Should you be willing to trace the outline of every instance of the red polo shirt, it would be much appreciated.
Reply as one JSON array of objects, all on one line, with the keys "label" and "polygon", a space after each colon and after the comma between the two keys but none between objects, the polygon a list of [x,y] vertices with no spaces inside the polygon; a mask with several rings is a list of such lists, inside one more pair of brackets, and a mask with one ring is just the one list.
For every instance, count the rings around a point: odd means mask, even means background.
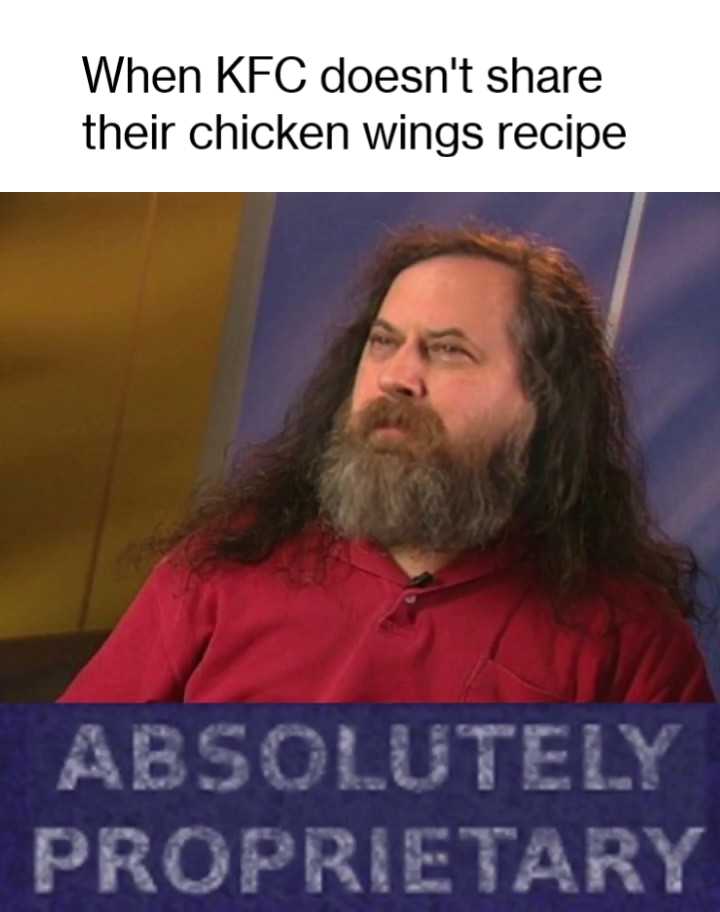
[{"label": "red polo shirt", "polygon": [[466,554],[439,572],[428,586],[415,588],[388,554],[366,542],[337,543],[327,560],[323,579],[297,568],[297,542],[279,548],[271,558],[257,566],[225,564],[200,578],[169,557],[159,564],[103,648],[77,677],[61,699],[76,702],[606,702],[713,701],[713,695],[689,625],[644,587],[608,581],[578,608],[582,623],[571,626],[556,623],[549,599],[540,591],[518,543]]}]

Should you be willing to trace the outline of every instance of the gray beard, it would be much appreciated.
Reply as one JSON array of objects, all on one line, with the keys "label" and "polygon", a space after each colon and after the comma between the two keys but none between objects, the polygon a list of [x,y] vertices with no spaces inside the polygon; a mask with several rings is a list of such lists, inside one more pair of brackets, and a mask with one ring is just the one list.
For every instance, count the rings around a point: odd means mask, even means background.
[{"label": "gray beard", "polygon": [[442,552],[459,551],[486,546],[499,537],[510,521],[525,489],[527,473],[527,435],[515,430],[489,453],[486,446],[477,443],[454,454],[445,444],[421,455],[406,447],[379,448],[370,444],[367,438],[346,429],[344,421],[338,421],[328,440],[316,480],[321,516],[342,537],[370,539],[386,549],[403,547]]}]

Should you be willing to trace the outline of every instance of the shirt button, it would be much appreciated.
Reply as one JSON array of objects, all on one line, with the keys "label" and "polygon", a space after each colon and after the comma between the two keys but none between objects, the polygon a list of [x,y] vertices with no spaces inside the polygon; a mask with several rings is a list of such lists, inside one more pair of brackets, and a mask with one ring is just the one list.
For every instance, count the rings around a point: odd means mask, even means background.
[{"label": "shirt button", "polygon": [[406,604],[413,604],[417,601],[417,596],[415,595],[407,595],[404,600]]}]

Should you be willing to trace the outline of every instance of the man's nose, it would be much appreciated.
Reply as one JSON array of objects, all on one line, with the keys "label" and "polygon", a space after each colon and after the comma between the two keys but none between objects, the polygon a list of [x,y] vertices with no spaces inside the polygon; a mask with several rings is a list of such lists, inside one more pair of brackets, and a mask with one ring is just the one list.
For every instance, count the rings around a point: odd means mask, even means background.
[{"label": "man's nose", "polygon": [[399,350],[386,362],[378,379],[380,389],[386,395],[392,397],[405,397],[420,398],[426,395],[425,368],[419,352],[414,352],[408,347],[404,347]]}]

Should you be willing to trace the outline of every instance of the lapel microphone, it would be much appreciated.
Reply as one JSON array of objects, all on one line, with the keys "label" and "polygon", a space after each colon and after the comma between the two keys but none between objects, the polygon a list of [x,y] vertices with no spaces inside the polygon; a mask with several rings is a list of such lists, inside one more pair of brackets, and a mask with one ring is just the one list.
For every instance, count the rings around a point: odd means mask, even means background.
[{"label": "lapel microphone", "polygon": [[405,588],[423,588],[435,582],[434,575],[427,571],[425,571],[414,577],[410,578]]}]

